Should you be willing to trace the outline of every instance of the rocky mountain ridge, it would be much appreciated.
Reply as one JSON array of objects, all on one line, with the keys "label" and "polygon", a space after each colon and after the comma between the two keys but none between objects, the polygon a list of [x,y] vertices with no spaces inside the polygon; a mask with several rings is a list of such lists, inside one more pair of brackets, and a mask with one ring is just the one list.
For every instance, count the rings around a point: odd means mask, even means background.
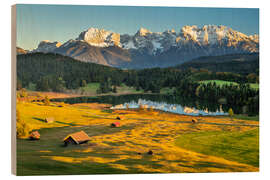
[{"label": "rocky mountain ridge", "polygon": [[144,28],[140,28],[134,35],[120,34],[102,29],[90,28],[80,33],[78,37],[74,40],[72,39],[62,44],[57,42],[42,41],[33,52],[53,52],[72,57],[80,61],[91,62],[116,67],[129,68],[165,67],[179,64],[201,56],[213,56],[238,53],[250,53],[259,52],[259,36],[255,34],[250,36],[244,34],[225,26],[209,25],[204,25],[203,27],[193,26],[184,26],[178,32],[173,29],[162,32],[152,32]]}]

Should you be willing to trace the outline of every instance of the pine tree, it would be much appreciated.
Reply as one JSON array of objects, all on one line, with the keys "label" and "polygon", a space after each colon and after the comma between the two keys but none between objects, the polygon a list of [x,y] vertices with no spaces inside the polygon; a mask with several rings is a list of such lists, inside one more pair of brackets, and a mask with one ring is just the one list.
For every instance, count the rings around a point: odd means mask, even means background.
[{"label": "pine tree", "polygon": [[20,96],[23,97],[27,97],[28,95],[28,94],[25,88],[22,88],[20,91]]},{"label": "pine tree", "polygon": [[136,91],[140,91],[140,86],[138,84],[136,87]]},{"label": "pine tree", "polygon": [[16,110],[16,133],[18,138],[28,137],[27,136],[29,135],[30,129],[30,128],[20,116],[19,112],[20,111]]},{"label": "pine tree", "polygon": [[81,85],[81,87],[86,87],[87,85],[87,84],[86,80],[82,80]]},{"label": "pine tree", "polygon": [[228,112],[230,117],[231,117],[231,120],[234,114],[233,110],[232,109],[231,107]]},{"label": "pine tree", "polygon": [[115,93],[117,93],[117,87],[115,86],[113,86],[112,92]]},{"label": "pine tree", "polygon": [[16,86],[17,90],[21,90],[22,88],[22,83],[20,79],[17,79],[17,85]]},{"label": "pine tree", "polygon": [[49,91],[50,88],[49,83],[49,78],[47,77],[42,77],[37,83],[37,90],[44,91]]},{"label": "pine tree", "polygon": [[49,106],[50,104],[50,98],[49,100],[48,96],[45,96],[44,100],[44,104],[45,106]]}]

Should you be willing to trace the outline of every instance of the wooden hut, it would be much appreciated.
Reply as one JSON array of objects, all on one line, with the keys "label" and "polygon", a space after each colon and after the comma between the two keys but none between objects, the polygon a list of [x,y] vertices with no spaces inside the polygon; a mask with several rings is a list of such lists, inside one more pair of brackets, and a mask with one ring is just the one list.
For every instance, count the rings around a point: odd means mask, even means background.
[{"label": "wooden hut", "polygon": [[192,119],[192,123],[197,123],[199,121],[196,119]]},{"label": "wooden hut", "polygon": [[111,125],[111,127],[120,127],[120,122],[113,122]]},{"label": "wooden hut", "polygon": [[153,151],[151,150],[150,150],[146,153],[149,155],[153,155]]},{"label": "wooden hut", "polygon": [[[124,116],[118,116],[117,115],[116,120],[124,120]],[[123,112],[123,114],[124,114],[124,113]]]},{"label": "wooden hut", "polygon": [[45,118],[45,120],[46,123],[50,123],[54,122],[54,118],[52,117],[49,117]]},{"label": "wooden hut", "polygon": [[34,131],[32,132],[31,132],[30,136],[29,136],[31,140],[39,140],[40,139],[40,135],[38,131]]},{"label": "wooden hut", "polygon": [[62,141],[64,141],[64,145],[67,146],[69,144],[82,144],[87,142],[91,139],[90,138],[84,131],[79,131],[81,132],[77,132],[69,135]]}]

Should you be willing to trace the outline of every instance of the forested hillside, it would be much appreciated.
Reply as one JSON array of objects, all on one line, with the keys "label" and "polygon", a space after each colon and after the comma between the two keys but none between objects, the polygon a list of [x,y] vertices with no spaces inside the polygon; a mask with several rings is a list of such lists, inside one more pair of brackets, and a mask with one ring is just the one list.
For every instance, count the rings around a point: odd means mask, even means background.
[{"label": "forested hillside", "polygon": [[17,69],[18,83],[23,87],[27,87],[31,83],[36,85],[36,90],[46,91],[51,90],[56,91],[60,91],[65,88],[70,89],[74,89],[81,86],[82,83],[99,82],[104,81],[108,78],[111,77],[113,84],[119,84],[123,79],[125,73],[121,70],[114,68],[106,66],[90,63],[81,62],[73,59],[69,57],[50,53],[46,54],[42,53],[33,53],[31,54],[21,55],[17,56]]},{"label": "forested hillside", "polygon": [[257,53],[252,53],[248,54],[236,54],[217,56],[208,56],[200,57],[196,59],[189,61],[178,66],[176,66],[176,68],[181,69],[187,69],[191,68],[202,69],[200,68],[206,69],[210,71],[217,72],[231,72],[241,74],[247,74],[256,72],[258,75],[259,69],[259,54]]},{"label": "forested hillside", "polygon": [[[25,88],[28,89],[33,89],[37,91],[45,91],[64,92],[71,89],[76,89],[92,83],[99,83],[99,88],[97,93],[117,92],[117,86],[123,85],[135,88],[137,91],[142,90],[145,92],[160,93],[162,88],[172,89],[175,96],[181,96],[187,98],[196,98],[210,102],[217,102],[221,100],[228,105],[238,107],[234,109],[238,113],[243,112],[243,108],[247,109],[250,114],[258,114],[259,110],[259,90],[251,87],[249,83],[259,83],[258,71],[250,73],[217,72],[206,69],[190,67],[182,69],[174,68],[155,68],[139,70],[124,70],[96,64],[92,63],[81,62],[68,57],[55,54],[31,53],[33,54],[19,55],[17,59],[17,72],[18,78],[17,85],[17,89]],[[229,82],[222,86],[218,85],[214,82],[200,84],[204,80],[221,80]],[[247,61],[252,61],[256,55],[251,55]],[[229,57],[223,62],[230,62]],[[258,68],[254,65],[254,69]]]}]

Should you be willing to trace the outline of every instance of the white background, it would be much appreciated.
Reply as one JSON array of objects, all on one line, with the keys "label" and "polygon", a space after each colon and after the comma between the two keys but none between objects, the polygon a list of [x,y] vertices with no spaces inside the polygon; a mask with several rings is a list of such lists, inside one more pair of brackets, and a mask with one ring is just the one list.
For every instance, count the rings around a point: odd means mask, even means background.
[{"label": "white background", "polygon": [[[77,178],[84,179],[112,179],[125,180],[128,178],[129,180],[138,179],[154,179],[158,180],[165,179],[193,179],[200,180],[205,179],[209,180],[213,179],[217,180],[230,179],[246,179],[244,180],[270,179],[270,144],[270,119],[268,113],[270,107],[269,102],[270,91],[269,86],[270,76],[270,60],[269,56],[270,50],[270,41],[269,37],[270,31],[269,27],[270,17],[270,6],[267,0],[67,0],[62,0],[57,2],[52,0],[6,0],[2,0],[0,5],[1,11],[0,32],[1,30],[0,47],[0,89],[1,93],[0,104],[0,125],[1,129],[0,144],[0,175],[1,179],[13,179],[17,178],[24,179],[37,179],[35,178],[45,179],[49,178],[52,180],[60,178],[71,179]],[[61,176],[57,176],[21,177],[17,177],[11,174],[11,105],[11,49],[10,51],[11,43],[11,5],[16,4],[16,3],[33,4],[70,4],[93,5],[126,5],[149,6],[171,6],[194,7],[232,7],[255,8],[260,8],[260,93],[260,173],[213,173],[181,174],[158,174],[152,175],[148,174],[142,175],[107,175]]]}]

